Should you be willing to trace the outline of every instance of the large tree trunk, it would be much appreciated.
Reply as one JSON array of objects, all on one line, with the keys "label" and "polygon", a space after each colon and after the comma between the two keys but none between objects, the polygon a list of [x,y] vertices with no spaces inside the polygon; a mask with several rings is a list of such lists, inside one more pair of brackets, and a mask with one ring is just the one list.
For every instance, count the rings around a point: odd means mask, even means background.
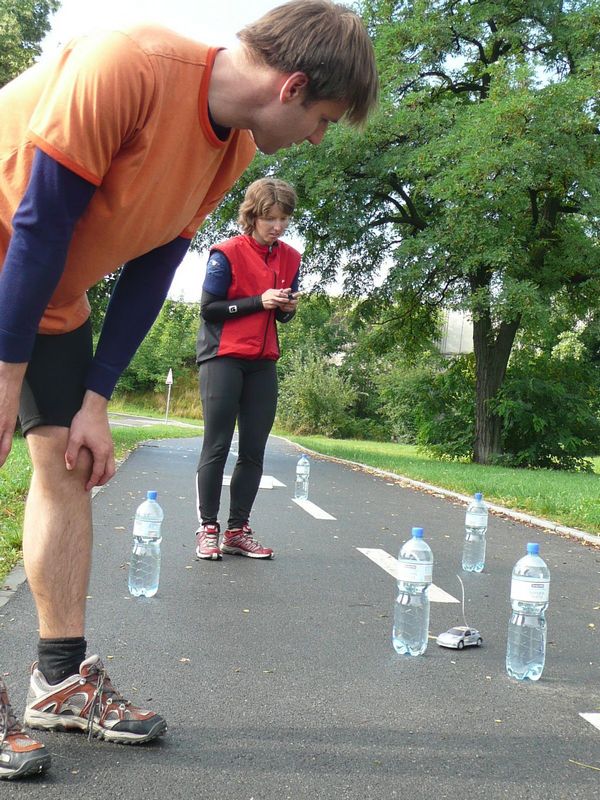
[{"label": "large tree trunk", "polygon": [[476,367],[476,417],[473,459],[476,463],[486,464],[491,462],[494,456],[501,454],[501,419],[489,410],[489,401],[495,397],[503,382],[514,339],[520,324],[520,315],[513,321],[501,323],[496,333],[493,328],[489,313],[484,313],[475,320],[473,326],[473,336]]}]

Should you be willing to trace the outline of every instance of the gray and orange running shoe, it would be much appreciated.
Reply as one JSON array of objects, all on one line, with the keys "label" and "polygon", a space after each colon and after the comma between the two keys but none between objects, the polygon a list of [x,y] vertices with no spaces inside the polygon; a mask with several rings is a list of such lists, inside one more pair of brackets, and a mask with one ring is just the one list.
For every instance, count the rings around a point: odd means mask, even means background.
[{"label": "gray and orange running shoe", "polygon": [[15,716],[8,698],[7,688],[4,682],[0,677],[0,779],[10,780],[43,773],[49,766],[51,761],[51,756],[44,745],[28,736],[23,730]]},{"label": "gray and orange running shoe", "polygon": [[264,547],[253,538],[253,531],[246,523],[242,529],[233,531],[227,530],[225,531],[221,545],[221,553],[240,555],[252,558],[267,559],[274,558],[273,549]]},{"label": "gray and orange running shoe", "polygon": [[122,744],[140,744],[155,739],[167,730],[166,720],[154,712],[135,707],[114,689],[98,655],[93,655],[82,662],[78,673],[55,685],[49,685],[41,672],[33,665],[24,719],[25,723],[33,728],[59,731],[86,730],[89,738],[96,737]]},{"label": "gray and orange running shoe", "polygon": [[217,560],[222,558],[222,554],[219,545],[219,524],[205,524],[200,527],[196,533],[196,555],[198,559],[213,560]]}]

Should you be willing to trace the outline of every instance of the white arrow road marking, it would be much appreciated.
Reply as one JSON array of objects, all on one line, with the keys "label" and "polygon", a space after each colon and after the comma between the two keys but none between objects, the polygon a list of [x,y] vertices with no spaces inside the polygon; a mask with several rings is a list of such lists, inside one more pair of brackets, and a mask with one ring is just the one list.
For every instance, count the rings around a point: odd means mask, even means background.
[{"label": "white arrow road marking", "polygon": [[[397,559],[382,549],[366,548],[355,548],[395,578],[397,578]],[[460,601],[434,584],[431,584],[429,590],[429,598],[431,602],[446,603],[459,603]]]},{"label": "white arrow road marking", "polygon": [[600,731],[600,713],[580,713],[579,715]]},{"label": "white arrow road marking", "polygon": [[[281,482],[273,476],[263,475],[260,482],[259,489],[272,489],[276,487],[285,487],[285,484]],[[231,482],[231,475],[223,475],[223,486],[229,486]]]},{"label": "white arrow road marking", "polygon": [[319,507],[315,504],[308,500],[303,500],[295,498],[292,498],[295,503],[316,519],[331,520],[335,520],[337,519]]}]

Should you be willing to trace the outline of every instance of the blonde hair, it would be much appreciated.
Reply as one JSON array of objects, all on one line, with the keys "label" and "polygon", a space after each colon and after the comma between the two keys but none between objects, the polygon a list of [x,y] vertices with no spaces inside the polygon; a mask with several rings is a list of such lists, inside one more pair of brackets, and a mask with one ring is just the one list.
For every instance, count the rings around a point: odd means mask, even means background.
[{"label": "blonde hair", "polygon": [[255,181],[249,185],[245,193],[244,199],[239,209],[238,218],[238,223],[246,235],[251,235],[254,229],[256,219],[265,216],[273,206],[279,205],[287,216],[294,212],[297,200],[296,193],[292,186],[277,178],[267,177]]},{"label": "blonde hair", "polygon": [[302,71],[309,79],[306,95],[306,103],[322,100],[335,100],[347,102],[349,106],[345,116],[354,125],[361,125],[376,104],[378,92],[378,78],[373,47],[364,24],[357,14],[345,6],[325,0],[293,0],[271,10],[258,20],[244,27],[237,35],[253,58],[285,74]]}]

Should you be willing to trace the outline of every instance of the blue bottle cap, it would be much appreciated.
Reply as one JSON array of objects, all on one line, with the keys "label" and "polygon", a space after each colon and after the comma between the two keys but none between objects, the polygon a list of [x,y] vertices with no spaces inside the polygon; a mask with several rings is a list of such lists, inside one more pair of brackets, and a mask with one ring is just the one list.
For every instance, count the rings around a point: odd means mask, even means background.
[{"label": "blue bottle cap", "polygon": [[478,492],[474,495],[476,501],[481,501],[483,497],[482,493]]},{"label": "blue bottle cap", "polygon": [[423,538],[424,530],[422,527],[413,527],[412,530],[412,537],[415,538]]},{"label": "blue bottle cap", "polygon": [[539,543],[528,543],[527,546],[527,551],[528,555],[538,555],[539,553]]},{"label": "blue bottle cap", "polygon": [[156,500],[157,498],[157,491],[155,490],[148,490],[147,493],[147,499],[150,500]]}]

